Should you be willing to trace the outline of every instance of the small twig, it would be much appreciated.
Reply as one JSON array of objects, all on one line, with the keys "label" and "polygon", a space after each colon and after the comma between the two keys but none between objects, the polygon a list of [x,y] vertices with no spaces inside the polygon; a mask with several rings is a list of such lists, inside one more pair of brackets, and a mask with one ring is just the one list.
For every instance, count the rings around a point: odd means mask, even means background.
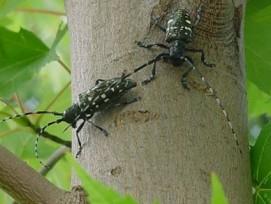
[{"label": "small twig", "polygon": [[[59,148],[47,159],[47,160],[44,164],[44,166],[38,171],[41,175],[46,176],[46,175],[55,165],[66,153],[66,152],[70,151],[70,148],[65,147],[67,146],[63,146]],[[45,167],[49,167],[49,169],[47,168]]]},{"label": "small twig", "polygon": [[[49,110],[49,109],[55,102],[64,92],[70,85],[71,81],[69,81],[60,91],[47,106],[44,110]],[[36,123],[39,124],[39,122],[44,115],[39,115],[38,119],[37,119]]]},{"label": "small twig", "polygon": [[65,65],[64,62],[63,62],[59,59],[58,61],[66,71],[70,74],[71,72],[69,68],[67,68],[69,67]]},{"label": "small twig", "polygon": [[24,112],[24,110],[23,105],[18,93],[16,91],[15,96],[16,100],[18,103],[22,112]]},{"label": "small twig", "polygon": [[[66,147],[71,148],[71,141],[67,141],[62,139],[61,138],[51,134],[45,131],[41,134],[41,136],[50,140],[56,143],[66,146]],[[38,128],[36,127],[31,123],[30,122],[29,127],[33,130],[38,134],[40,133],[41,129],[42,128]]]},{"label": "small twig", "polygon": [[33,13],[48,14],[60,16],[66,16],[66,13],[54,11],[46,10],[39,9],[23,8],[18,8],[14,11],[18,12],[22,12]]}]

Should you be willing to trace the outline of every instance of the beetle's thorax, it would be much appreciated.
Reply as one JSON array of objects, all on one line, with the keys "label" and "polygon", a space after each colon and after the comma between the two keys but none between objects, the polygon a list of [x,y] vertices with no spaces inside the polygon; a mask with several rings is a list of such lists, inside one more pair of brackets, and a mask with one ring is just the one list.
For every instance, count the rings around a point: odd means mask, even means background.
[{"label": "beetle's thorax", "polygon": [[174,66],[180,66],[183,62],[183,60],[181,58],[184,56],[185,52],[184,42],[183,42],[179,40],[175,40],[170,43],[169,49],[169,53],[171,58],[170,58]]},{"label": "beetle's thorax", "polygon": [[81,120],[82,112],[78,104],[79,103],[76,103],[74,104],[68,108],[63,112],[63,118],[62,118],[64,122],[66,122],[72,126],[72,127],[76,127],[76,123],[80,118]]}]

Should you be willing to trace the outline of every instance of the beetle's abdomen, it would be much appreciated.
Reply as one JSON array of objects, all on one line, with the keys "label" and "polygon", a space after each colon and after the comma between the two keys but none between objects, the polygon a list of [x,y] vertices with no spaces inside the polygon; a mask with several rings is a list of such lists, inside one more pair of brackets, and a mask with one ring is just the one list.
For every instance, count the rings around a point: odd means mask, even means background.
[{"label": "beetle's abdomen", "polygon": [[172,41],[176,40],[180,40],[185,42],[187,43],[191,41],[192,37],[192,25],[189,13],[186,10],[182,9],[181,9],[174,11],[167,23],[166,36],[166,40],[169,44]]}]

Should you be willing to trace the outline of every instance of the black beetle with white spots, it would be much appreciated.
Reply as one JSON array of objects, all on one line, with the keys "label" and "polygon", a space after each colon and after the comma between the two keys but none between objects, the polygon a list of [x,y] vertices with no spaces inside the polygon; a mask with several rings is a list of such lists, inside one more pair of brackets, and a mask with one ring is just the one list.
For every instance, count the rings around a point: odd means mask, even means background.
[{"label": "black beetle with white spots", "polygon": [[[106,137],[108,135],[107,131],[103,128],[95,124],[90,120],[94,115],[96,113],[107,109],[113,107],[130,104],[139,100],[139,96],[130,100],[120,101],[120,98],[126,93],[137,85],[136,82],[130,79],[125,79],[123,76],[114,78],[108,80],[98,79],[95,84],[95,86],[87,91],[80,94],[79,93],[78,102],[69,107],[62,113],[57,112],[53,111],[41,111],[29,112],[19,115],[12,116],[1,121],[2,122],[12,119],[22,117],[33,114],[50,114],[62,117],[47,124],[46,126],[42,127],[36,139],[35,146],[35,152],[37,160],[43,165],[43,162],[39,159],[38,150],[38,143],[40,135],[44,132],[46,128],[54,124],[65,122],[69,124],[69,125],[65,130],[69,127],[76,128],[76,135],[79,146],[79,149],[76,155],[77,158],[80,154],[82,149],[82,145],[79,137],[79,133],[84,126],[85,122],[89,122],[89,123],[103,132]],[[77,127],[77,123],[82,119],[82,123]]]},{"label": "black beetle with white spots", "polygon": [[135,69],[124,77],[128,77],[137,72],[138,72],[149,65],[153,65],[152,72],[149,78],[148,78],[141,83],[145,85],[154,80],[156,72],[156,63],[161,60],[168,61],[174,66],[178,67],[186,63],[190,66],[183,74],[181,78],[181,83],[184,89],[189,90],[186,78],[191,71],[195,71],[199,76],[202,81],[207,87],[216,101],[223,113],[233,136],[241,154],[242,152],[234,129],[231,121],[229,118],[227,113],[218,96],[209,83],[203,75],[195,65],[194,61],[191,57],[187,55],[188,52],[201,53],[201,63],[208,67],[212,67],[215,65],[209,63],[205,61],[204,51],[202,49],[190,48],[186,47],[194,38],[193,34],[193,30],[198,24],[200,20],[200,15],[202,11],[202,5],[197,10],[196,20],[194,24],[192,24],[189,12],[183,9],[179,9],[172,13],[167,22],[167,27],[162,26],[158,20],[152,17],[156,26],[165,33],[165,40],[168,45],[160,43],[149,44],[147,45],[141,42],[137,42],[137,45],[143,48],[149,49],[155,46],[165,49],[167,52],[160,53],[153,59]]}]

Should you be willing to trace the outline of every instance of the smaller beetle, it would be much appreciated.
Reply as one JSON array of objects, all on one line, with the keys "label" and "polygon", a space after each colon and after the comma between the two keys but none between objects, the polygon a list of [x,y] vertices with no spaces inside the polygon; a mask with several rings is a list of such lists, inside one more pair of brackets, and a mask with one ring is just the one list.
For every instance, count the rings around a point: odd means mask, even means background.
[{"label": "smaller beetle", "polygon": [[[43,165],[43,162],[39,159],[38,152],[37,148],[40,135],[44,132],[46,128],[54,124],[65,122],[69,124],[69,125],[64,131],[70,126],[73,128],[76,128],[76,135],[79,147],[76,157],[80,155],[82,149],[82,145],[79,137],[79,133],[83,127],[86,121],[103,132],[107,136],[108,134],[106,130],[99,126],[94,124],[90,119],[94,116],[95,113],[105,110],[109,108],[124,105],[130,104],[141,99],[137,97],[130,100],[122,101],[121,103],[120,99],[122,96],[137,85],[136,82],[130,79],[125,79],[123,74],[122,76],[106,80],[100,79],[97,80],[94,87],[85,92],[79,94],[78,101],[71,106],[66,109],[63,113],[52,111],[41,111],[29,112],[19,115],[12,116],[8,118],[1,120],[0,123],[8,120],[17,118],[22,117],[33,114],[50,114],[62,117],[54,121],[48,123],[46,126],[42,127],[36,139],[35,146],[35,151],[36,157],[39,163]],[[83,122],[77,127],[78,120],[83,120]]]}]

